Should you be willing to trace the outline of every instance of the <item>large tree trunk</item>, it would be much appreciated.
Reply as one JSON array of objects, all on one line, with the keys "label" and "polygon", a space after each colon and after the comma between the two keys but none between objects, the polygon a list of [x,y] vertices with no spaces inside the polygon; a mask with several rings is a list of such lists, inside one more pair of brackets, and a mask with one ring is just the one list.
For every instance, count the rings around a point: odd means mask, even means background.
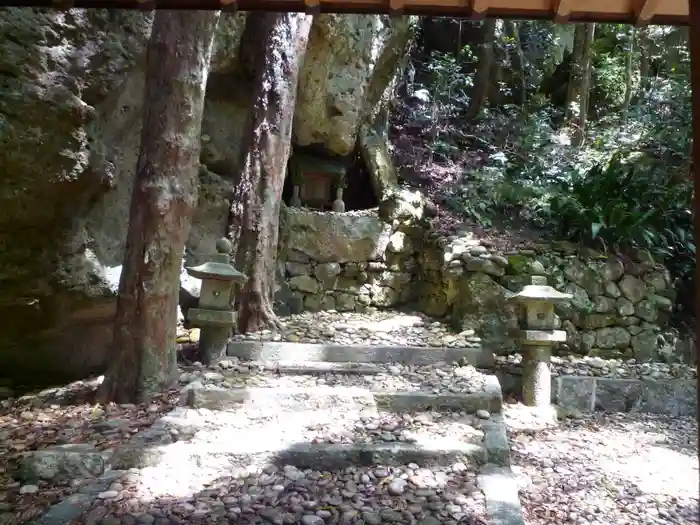
[{"label": "large tree trunk", "polygon": [[636,38],[636,31],[635,27],[629,27],[629,33],[628,50],[625,59],[625,85],[624,98],[621,110],[622,115],[621,119],[623,124],[626,124],[628,120],[629,110],[632,98],[634,86],[633,74],[634,54],[635,52],[634,45]]},{"label": "large tree trunk", "polygon": [[567,87],[567,96],[565,108],[565,120],[567,124],[571,123],[577,118],[579,107],[579,103],[583,73],[583,63],[582,59],[586,33],[584,24],[578,24],[575,29],[574,43],[570,60],[570,70],[569,79]]},{"label": "large tree trunk", "polygon": [[180,270],[191,218],[197,199],[201,122],[214,32],[219,18],[219,12],[160,11],[156,12],[148,47],[144,112],[140,149],[131,201],[130,215],[114,330],[114,351],[102,390],[103,400],[121,403],[143,401],[167,388],[172,383],[176,366],[176,325]]},{"label": "large tree trunk", "polygon": [[578,25],[576,28],[574,46],[571,59],[571,72],[568,85],[566,108],[566,122],[575,126],[573,141],[574,145],[581,145],[585,135],[585,128],[587,120],[588,104],[591,79],[592,53],[592,46],[595,34],[595,23]]},{"label": "large tree trunk", "polygon": [[525,67],[525,58],[520,37],[520,23],[512,20],[505,20],[505,26],[506,34],[511,41],[511,61],[518,84],[516,89],[514,98],[516,103],[520,106],[524,114],[527,110],[527,89]]},{"label": "large tree trunk", "polygon": [[231,204],[229,234],[236,252],[236,266],[249,276],[237,297],[239,329],[244,332],[276,326],[278,322],[272,308],[277,257],[279,216],[287,162],[289,157],[298,78],[304,56],[313,19],[308,15],[296,13],[252,13],[248,18],[241,46],[241,56],[245,56],[250,68],[252,81],[251,112],[245,131],[247,135],[243,142],[246,147],[242,157],[240,180],[234,189]]},{"label": "large tree trunk", "polygon": [[582,59],[582,64],[583,74],[580,86],[579,106],[580,106],[576,131],[574,138],[574,144],[581,146],[585,138],[585,132],[589,110],[589,105],[592,75],[592,56],[596,25],[595,23],[586,24],[584,45]]},{"label": "large tree trunk", "polygon": [[496,19],[487,19],[483,24],[483,39],[478,61],[477,70],[475,74],[474,83],[470,104],[465,117],[468,120],[475,119],[488,99],[489,86],[494,58],[494,45],[496,25]]}]

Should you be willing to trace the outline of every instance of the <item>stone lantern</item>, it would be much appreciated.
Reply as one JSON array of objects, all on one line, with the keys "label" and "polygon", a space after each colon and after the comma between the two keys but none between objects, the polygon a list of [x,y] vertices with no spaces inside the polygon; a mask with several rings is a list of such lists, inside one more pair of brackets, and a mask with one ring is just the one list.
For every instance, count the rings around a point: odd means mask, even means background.
[{"label": "stone lantern", "polygon": [[216,244],[217,254],[213,255],[210,261],[195,267],[187,267],[186,271],[192,277],[202,280],[199,303],[197,308],[191,308],[188,312],[188,319],[192,325],[201,328],[199,343],[203,364],[210,365],[216,362],[225,354],[231,331],[236,322],[236,313],[231,308],[231,301],[236,286],[246,281],[247,277],[232,266],[229,262],[229,255],[232,249],[231,242],[223,238],[218,240]]},{"label": "stone lantern", "polygon": [[569,301],[574,297],[570,294],[562,293],[550,286],[546,285],[546,279],[540,278],[533,278],[533,283],[524,287],[522,291],[508,298],[523,304],[526,314],[525,329],[518,330],[513,334],[522,347],[523,360],[522,393],[524,405],[536,407],[548,406],[551,402],[551,374],[550,367],[551,349],[555,345],[566,341],[566,332],[562,330],[555,330],[555,304]]}]

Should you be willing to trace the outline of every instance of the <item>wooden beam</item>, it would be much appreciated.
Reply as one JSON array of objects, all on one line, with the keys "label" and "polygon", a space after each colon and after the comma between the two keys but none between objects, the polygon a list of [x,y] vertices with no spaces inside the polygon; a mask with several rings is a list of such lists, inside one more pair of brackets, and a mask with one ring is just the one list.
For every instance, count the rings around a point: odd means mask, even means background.
[{"label": "wooden beam", "polygon": [[156,0],[137,0],[139,10],[140,9],[149,11],[150,10],[155,10],[157,6],[156,4]]},{"label": "wooden beam", "polygon": [[237,12],[238,10],[238,0],[220,0],[221,6],[222,11],[231,12]]},{"label": "wooden beam", "polygon": [[486,18],[486,14],[488,9],[488,0],[472,0],[472,4],[471,19],[476,20],[483,20]]},{"label": "wooden beam", "polygon": [[306,13],[316,16],[316,15],[320,14],[321,10],[320,0],[304,0],[305,8]]},{"label": "wooden beam", "polygon": [[568,23],[571,14],[572,8],[572,4],[573,0],[554,0],[555,23]]},{"label": "wooden beam", "polygon": [[404,7],[405,5],[404,0],[389,0],[389,8],[390,16],[394,18],[401,18],[404,14]]},{"label": "wooden beam", "polygon": [[[688,25],[689,0],[647,0],[656,4],[655,10],[651,9],[652,3],[641,5],[641,0],[570,0],[525,0],[404,0],[404,15],[466,17],[553,20],[559,9],[559,21],[565,20],[569,23],[587,23],[596,22],[633,24],[639,14],[640,21],[650,19],[652,24],[673,25]],[[360,14],[388,14],[391,0],[237,0],[237,6],[240,11],[311,12],[320,10],[325,13]],[[156,9],[212,10],[222,10],[222,0],[157,0]],[[74,0],[74,8],[135,9],[144,7],[139,0]],[[41,8],[55,8],[54,0],[4,0],[2,6],[9,6]]]},{"label": "wooden beam", "polygon": [[639,4],[635,8],[635,25],[638,27],[648,25],[656,13],[656,12],[661,0],[638,0]]}]

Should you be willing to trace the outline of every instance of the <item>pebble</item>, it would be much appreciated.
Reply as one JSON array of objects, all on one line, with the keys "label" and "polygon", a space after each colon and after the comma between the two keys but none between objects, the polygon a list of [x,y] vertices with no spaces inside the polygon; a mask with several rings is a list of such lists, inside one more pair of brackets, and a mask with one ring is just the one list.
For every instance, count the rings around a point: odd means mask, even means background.
[{"label": "pebble", "polygon": [[[324,311],[320,312],[306,312],[282,318],[283,334],[267,330],[259,332],[233,336],[239,340],[263,340],[312,343],[363,344],[432,347],[465,348],[480,346],[481,340],[471,329],[455,334],[448,325],[434,320],[421,313],[402,313],[391,311],[378,311],[366,313]],[[695,378],[697,374],[695,367],[683,364],[645,363],[628,360],[573,355],[569,356],[553,356],[552,367],[555,374],[607,377],[632,378],[652,377],[657,378]],[[518,370],[522,357],[518,353],[507,356],[497,356],[497,367]],[[390,365],[387,369],[390,374],[400,375],[402,371],[398,365]],[[456,367],[449,372],[458,378],[463,373],[470,375],[470,370],[463,371]],[[236,368],[226,361],[226,368]]]},{"label": "pebble", "polygon": [[[222,517],[228,517],[229,522],[266,523],[277,525],[299,523],[303,525],[348,524],[380,525],[384,523],[422,523],[426,525],[452,523],[453,516],[463,516],[467,513],[477,516],[485,516],[484,498],[476,483],[476,472],[468,469],[457,472],[449,467],[431,467],[414,464],[388,467],[350,467],[335,471],[302,470],[289,466],[278,468],[273,465],[250,468],[251,474],[244,479],[233,480],[225,472],[227,467],[222,464],[223,478],[219,481],[204,478],[208,488],[194,488],[191,495],[176,499],[158,496],[159,489],[167,493],[167,487],[161,486],[164,480],[174,478],[178,485],[192,485],[197,472],[177,471],[177,464],[158,469],[173,468],[172,472],[163,470],[156,480],[151,469],[145,469],[138,479],[133,477],[140,471],[134,469],[130,483],[122,481],[123,489],[118,495],[119,502],[105,497],[84,515],[96,516],[95,509],[103,516],[101,523],[112,523],[122,525],[150,525],[161,523],[160,517],[174,516],[179,524],[197,521],[217,524]],[[136,501],[136,506],[126,510],[122,504],[127,501]],[[268,490],[280,485],[284,491]],[[291,472],[297,480],[290,481]],[[412,481],[418,478],[420,486]]]},{"label": "pebble", "polygon": [[491,415],[488,410],[483,409],[479,409],[481,410],[477,410],[476,415],[479,418],[485,420],[490,419]]},{"label": "pebble", "polygon": [[388,487],[388,491],[390,495],[397,496],[402,495],[406,491],[407,481],[402,479],[395,479],[390,483]]},{"label": "pebble", "polygon": [[35,485],[27,484],[29,485],[24,485],[20,487],[19,492],[20,494],[24,495],[31,494],[35,494],[39,491],[39,487]]},{"label": "pebble", "polygon": [[[697,377],[697,371],[695,367],[677,363],[673,364],[656,362],[638,362],[633,359],[604,359],[600,357],[566,355],[551,357],[551,369],[553,375],[567,375],[635,379],[649,378],[658,379],[693,379]],[[496,368],[517,374],[521,373],[522,358],[521,354],[515,353],[504,356],[496,356]]]},{"label": "pebble", "polygon": [[[693,417],[677,418],[647,414],[596,413],[583,419],[561,421],[555,426],[536,428],[528,421],[531,412],[521,405],[505,405],[504,414],[509,430],[513,471],[519,484],[521,501],[529,525],[548,525],[554,522],[587,525],[609,524],[632,525],[682,525],[699,522],[700,475],[697,459],[697,426]],[[552,509],[556,509],[557,518],[549,517]]]},{"label": "pebble", "polygon": [[310,515],[304,515],[301,519],[302,524],[305,525],[322,525],[325,523],[323,518],[320,517],[314,514]]},{"label": "pebble", "polygon": [[403,313],[391,311],[376,311],[369,313],[322,311],[313,313],[309,312],[288,316],[282,319],[284,334],[268,330],[233,336],[238,340],[260,340],[314,343],[401,345],[405,346],[461,348],[479,346],[480,340],[471,329],[456,334],[446,325],[420,313]]},{"label": "pebble", "polygon": [[281,375],[274,370],[251,369],[250,365],[235,358],[227,359],[225,374],[213,374],[206,368],[193,366],[183,367],[179,380],[185,389],[200,388],[209,384],[228,387],[283,387],[341,386],[365,388],[374,391],[392,391],[465,394],[479,392],[484,388],[488,375],[470,365],[464,366],[454,363],[436,362],[430,365],[372,364],[377,374],[359,374],[326,372],[326,373],[291,374]]}]

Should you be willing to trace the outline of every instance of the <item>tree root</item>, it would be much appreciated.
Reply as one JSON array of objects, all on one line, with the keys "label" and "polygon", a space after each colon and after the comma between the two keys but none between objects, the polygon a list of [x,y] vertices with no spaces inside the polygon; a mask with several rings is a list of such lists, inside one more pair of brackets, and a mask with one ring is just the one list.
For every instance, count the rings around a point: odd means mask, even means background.
[{"label": "tree root", "polygon": [[238,317],[239,317],[239,330],[244,333],[266,330],[266,329],[280,332],[283,331],[283,325],[273,310],[271,303],[263,299],[260,293],[251,291],[248,296],[241,301]]}]

